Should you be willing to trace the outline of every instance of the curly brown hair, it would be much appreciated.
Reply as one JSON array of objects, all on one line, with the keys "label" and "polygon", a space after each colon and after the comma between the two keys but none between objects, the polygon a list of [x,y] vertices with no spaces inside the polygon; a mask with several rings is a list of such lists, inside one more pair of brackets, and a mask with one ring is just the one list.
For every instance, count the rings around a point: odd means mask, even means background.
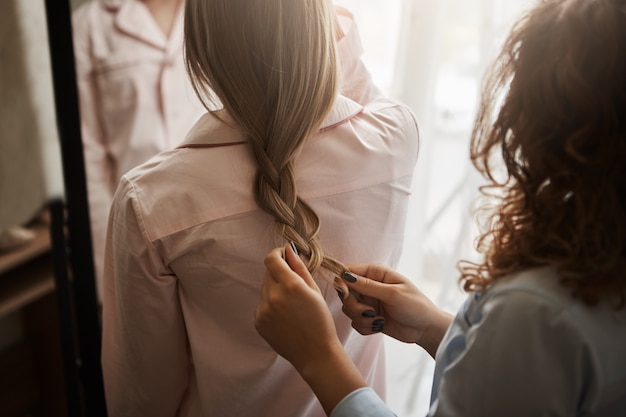
[{"label": "curly brown hair", "polygon": [[486,229],[477,242],[477,249],[485,256],[481,263],[459,262],[461,286],[468,292],[481,291],[494,281],[512,273],[533,267],[549,265],[556,267],[563,285],[570,289],[573,295],[590,306],[617,296],[617,308],[624,308],[626,292],[626,0],[542,0],[516,23],[486,77],[479,110],[472,135],[471,156],[473,164],[489,182],[480,192],[496,203],[481,208],[488,211]]}]

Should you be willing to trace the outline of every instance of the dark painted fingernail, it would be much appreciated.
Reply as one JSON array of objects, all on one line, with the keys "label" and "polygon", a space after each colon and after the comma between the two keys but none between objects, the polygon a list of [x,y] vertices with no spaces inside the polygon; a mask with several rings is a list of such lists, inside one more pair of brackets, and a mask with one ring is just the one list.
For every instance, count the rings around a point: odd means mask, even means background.
[{"label": "dark painted fingernail", "polygon": [[375,316],[376,315],[375,311],[369,310],[367,310],[362,312],[362,316],[365,317],[371,318]]},{"label": "dark painted fingernail", "polygon": [[372,331],[375,332],[382,332],[384,328],[385,319],[378,319],[376,320],[374,320],[372,324]]},{"label": "dark painted fingernail", "polygon": [[299,253],[295,244],[293,241],[290,241],[290,245],[293,251],[297,256]]},{"label": "dark painted fingernail", "polygon": [[343,279],[347,281],[347,282],[354,283],[357,281],[357,277],[353,274],[350,272],[344,272],[343,275]]},{"label": "dark painted fingernail", "polygon": [[336,288],[337,293],[340,299],[343,300],[345,296],[345,292],[342,289]]}]

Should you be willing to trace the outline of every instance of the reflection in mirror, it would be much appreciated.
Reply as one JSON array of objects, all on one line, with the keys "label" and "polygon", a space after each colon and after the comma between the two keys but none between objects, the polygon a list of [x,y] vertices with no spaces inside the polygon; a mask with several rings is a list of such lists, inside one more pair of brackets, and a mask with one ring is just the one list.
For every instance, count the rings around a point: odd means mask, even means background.
[{"label": "reflection in mirror", "polygon": [[98,292],[101,298],[104,248],[109,207],[118,182],[123,174],[160,152],[177,146],[204,111],[189,82],[183,62],[183,0],[152,1],[128,0],[94,0],[76,2],[73,14],[73,31],[78,89],[80,100],[81,127],[88,187],[91,225]]}]

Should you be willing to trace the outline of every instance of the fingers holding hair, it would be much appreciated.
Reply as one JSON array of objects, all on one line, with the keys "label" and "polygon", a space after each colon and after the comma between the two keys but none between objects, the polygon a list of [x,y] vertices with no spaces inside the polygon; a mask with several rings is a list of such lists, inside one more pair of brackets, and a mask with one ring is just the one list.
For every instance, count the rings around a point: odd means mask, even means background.
[{"label": "fingers holding hair", "polygon": [[265,257],[264,262],[267,271],[266,278],[269,277],[278,283],[287,283],[296,275],[302,279],[310,288],[318,288],[307,269],[305,264],[297,254],[297,250],[291,242],[284,247],[279,247],[274,249]]},{"label": "fingers holding hair", "polygon": [[344,273],[341,279],[337,278],[335,288],[339,286],[337,281],[341,281],[342,288],[345,288],[345,294],[342,298],[344,314],[350,318],[352,322],[352,327],[361,334],[366,335],[383,332],[385,320],[382,314],[379,300],[377,298],[365,295],[359,292],[355,284],[359,279],[366,280],[362,277],[360,277],[349,271]]}]

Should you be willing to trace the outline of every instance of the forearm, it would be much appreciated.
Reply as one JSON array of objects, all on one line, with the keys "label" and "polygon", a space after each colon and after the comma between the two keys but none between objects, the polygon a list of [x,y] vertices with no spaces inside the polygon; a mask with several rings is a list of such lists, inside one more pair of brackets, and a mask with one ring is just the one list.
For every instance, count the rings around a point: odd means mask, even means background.
[{"label": "forearm", "polygon": [[339,344],[321,358],[308,360],[307,363],[298,366],[297,369],[316,395],[327,415],[330,415],[333,410],[340,401],[349,394],[357,389],[367,387],[367,384],[357,368],[354,364],[341,345]]},{"label": "forearm", "polygon": [[382,97],[382,93],[374,83],[369,72],[360,58],[363,51],[359,34],[352,14],[347,10],[341,7],[336,6],[337,18],[339,30],[344,34],[337,45],[342,79],[341,94],[349,98],[359,104],[364,106],[376,99]]}]

